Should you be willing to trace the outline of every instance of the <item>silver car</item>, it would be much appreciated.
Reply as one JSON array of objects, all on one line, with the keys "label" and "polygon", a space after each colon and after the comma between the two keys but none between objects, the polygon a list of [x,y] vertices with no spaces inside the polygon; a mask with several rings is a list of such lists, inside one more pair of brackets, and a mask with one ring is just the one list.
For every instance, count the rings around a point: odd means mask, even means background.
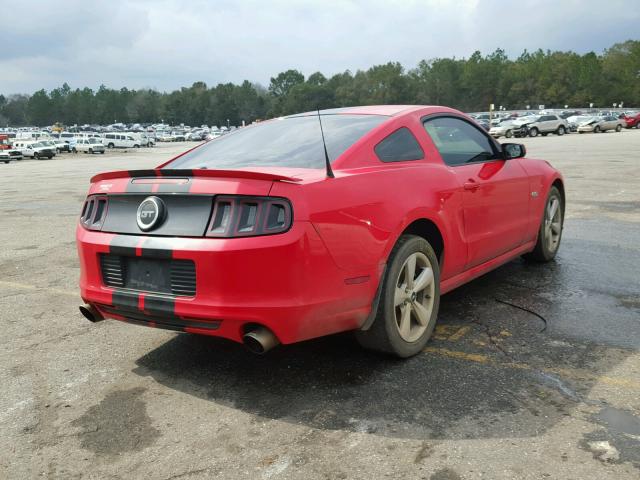
[{"label": "silver car", "polygon": [[613,116],[605,116],[603,117],[593,117],[583,122],[578,126],[577,130],[580,134],[588,132],[598,133],[607,131],[608,130],[614,130],[619,133],[626,126],[626,122]]}]

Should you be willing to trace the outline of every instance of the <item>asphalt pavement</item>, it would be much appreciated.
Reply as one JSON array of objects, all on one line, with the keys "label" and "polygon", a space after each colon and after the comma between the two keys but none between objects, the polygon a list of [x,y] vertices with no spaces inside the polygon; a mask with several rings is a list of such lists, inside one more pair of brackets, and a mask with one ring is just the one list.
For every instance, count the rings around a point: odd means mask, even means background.
[{"label": "asphalt pavement", "polygon": [[151,168],[191,145],[182,143],[96,155],[60,155],[54,159],[0,164],[0,386],[0,478],[309,479],[389,478],[446,480],[463,479],[638,479],[640,473],[640,130],[613,133],[524,139],[531,157],[546,159],[565,173],[568,201],[564,235],[556,262],[544,265],[514,261],[444,296],[435,335],[422,354],[405,361],[361,351],[349,333],[278,348],[263,357],[252,356],[241,346],[218,339],[168,332],[111,321],[91,325],[78,313],[78,264],[73,233],[91,175],[103,170]]}]

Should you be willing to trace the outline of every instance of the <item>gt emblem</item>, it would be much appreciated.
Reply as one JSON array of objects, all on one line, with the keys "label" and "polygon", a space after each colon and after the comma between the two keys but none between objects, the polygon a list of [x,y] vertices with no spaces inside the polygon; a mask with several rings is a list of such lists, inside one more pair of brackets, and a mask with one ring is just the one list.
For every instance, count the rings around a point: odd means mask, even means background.
[{"label": "gt emblem", "polygon": [[160,226],[164,220],[166,208],[164,202],[159,198],[151,195],[141,202],[137,210],[137,226],[143,231],[149,231]]},{"label": "gt emblem", "polygon": [[538,197],[538,192],[536,191],[532,191],[531,193],[531,197]]}]

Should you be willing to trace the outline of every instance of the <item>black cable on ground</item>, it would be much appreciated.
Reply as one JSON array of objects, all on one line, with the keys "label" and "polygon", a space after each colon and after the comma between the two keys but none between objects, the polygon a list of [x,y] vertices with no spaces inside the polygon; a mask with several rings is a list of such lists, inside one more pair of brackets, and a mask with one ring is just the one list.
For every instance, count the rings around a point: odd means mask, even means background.
[{"label": "black cable on ground", "polygon": [[541,333],[544,332],[547,328],[547,321],[544,317],[537,313],[531,310],[521,306],[496,298],[494,298],[495,301],[504,304],[521,310],[532,314],[533,315],[539,318],[543,321],[544,325],[544,327],[537,333]]}]

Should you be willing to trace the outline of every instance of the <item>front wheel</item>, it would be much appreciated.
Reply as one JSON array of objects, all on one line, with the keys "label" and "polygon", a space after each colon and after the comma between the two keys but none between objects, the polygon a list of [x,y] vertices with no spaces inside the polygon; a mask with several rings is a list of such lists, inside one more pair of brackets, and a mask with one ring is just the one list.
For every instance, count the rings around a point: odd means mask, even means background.
[{"label": "front wheel", "polygon": [[601,132],[601,128],[600,126],[596,126],[594,129],[594,133],[599,133]]},{"label": "front wheel", "polygon": [[93,150],[90,148],[89,147],[88,152],[89,154],[93,154]]},{"label": "front wheel", "polygon": [[615,130],[617,131],[615,132],[620,132],[622,129],[621,125],[617,125]]},{"label": "front wheel", "polygon": [[424,238],[412,235],[402,235],[390,254],[388,266],[382,281],[381,295],[374,322],[367,331],[356,331],[356,338],[361,345],[366,348],[395,355],[402,358],[413,356],[422,350],[433,332],[438,314],[440,295],[440,276],[438,260],[432,247]]},{"label": "front wheel", "polygon": [[563,229],[564,211],[563,197],[557,187],[553,186],[550,190],[545,207],[543,218],[539,229],[537,242],[533,251],[524,255],[525,259],[538,262],[547,262],[552,260],[555,256],[559,248]]},{"label": "front wheel", "polygon": [[565,134],[565,130],[564,126],[559,126],[557,130],[557,135],[561,136]]},{"label": "front wheel", "polygon": [[529,136],[532,137],[537,137],[539,130],[535,127],[534,127],[529,130]]},{"label": "front wheel", "polygon": [[505,134],[505,137],[508,138],[512,138],[513,134],[511,130],[507,130]]}]

